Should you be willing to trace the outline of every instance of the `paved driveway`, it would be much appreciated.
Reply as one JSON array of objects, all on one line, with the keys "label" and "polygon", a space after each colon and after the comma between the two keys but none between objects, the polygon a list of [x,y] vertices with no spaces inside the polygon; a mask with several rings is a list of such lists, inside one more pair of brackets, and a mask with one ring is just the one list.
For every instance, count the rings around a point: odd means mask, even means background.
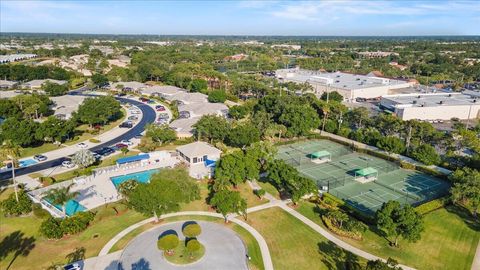
[{"label": "paved driveway", "polygon": [[118,269],[133,270],[162,269],[160,270],[182,269],[205,270],[205,269],[216,270],[248,270],[246,256],[246,249],[241,239],[233,231],[218,224],[208,222],[198,221],[202,229],[202,234],[197,238],[205,247],[205,254],[200,261],[187,266],[175,266],[167,262],[163,257],[162,251],[157,248],[157,240],[159,235],[165,231],[174,229],[182,240],[183,238],[181,228],[185,221],[182,221],[159,226],[136,237],[124,250],[119,260],[119,265]]}]

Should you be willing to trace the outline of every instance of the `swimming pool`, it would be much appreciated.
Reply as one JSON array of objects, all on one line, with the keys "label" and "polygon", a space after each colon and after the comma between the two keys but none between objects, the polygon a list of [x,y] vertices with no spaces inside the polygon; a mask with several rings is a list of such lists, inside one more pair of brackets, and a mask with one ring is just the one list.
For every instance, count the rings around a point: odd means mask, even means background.
[{"label": "swimming pool", "polygon": [[132,179],[138,182],[142,183],[146,183],[150,181],[151,176],[159,171],[158,169],[151,169],[153,170],[144,171],[130,174],[112,177],[110,178],[112,182],[116,188],[122,183],[128,180]]},{"label": "swimming pool", "polygon": [[[68,216],[71,216],[78,212],[86,211],[87,210],[85,207],[75,200],[72,199],[67,202],[65,206],[65,211]],[[61,211],[62,211],[62,206],[59,204],[54,204],[49,201],[51,200],[45,199],[48,202],[56,208]]]},{"label": "swimming pool", "polygon": [[32,159],[28,159],[24,160],[20,160],[19,163],[19,167],[25,167],[38,163],[36,160]]}]

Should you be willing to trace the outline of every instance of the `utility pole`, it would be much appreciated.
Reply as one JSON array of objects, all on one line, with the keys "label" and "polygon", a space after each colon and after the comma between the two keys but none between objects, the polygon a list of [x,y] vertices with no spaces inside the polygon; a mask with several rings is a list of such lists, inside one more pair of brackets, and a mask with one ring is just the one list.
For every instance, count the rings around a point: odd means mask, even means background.
[{"label": "utility pole", "polygon": [[408,135],[407,134],[406,146],[407,150],[409,148],[410,144],[412,129],[413,128],[410,124]]}]

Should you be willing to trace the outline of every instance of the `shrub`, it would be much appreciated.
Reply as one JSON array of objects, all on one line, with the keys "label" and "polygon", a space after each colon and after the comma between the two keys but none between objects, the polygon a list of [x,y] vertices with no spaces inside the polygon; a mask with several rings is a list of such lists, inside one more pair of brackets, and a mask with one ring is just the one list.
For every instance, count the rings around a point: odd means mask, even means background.
[{"label": "shrub", "polygon": [[50,213],[46,210],[42,208],[41,204],[37,203],[36,203],[32,205],[33,213],[37,218],[44,219],[50,216]]},{"label": "shrub", "polygon": [[64,233],[61,226],[62,219],[58,218],[51,217],[45,220],[44,220],[40,226],[39,232],[43,235],[49,239],[58,239],[62,238]]},{"label": "shrub", "polygon": [[178,236],[175,234],[168,234],[163,236],[158,240],[157,244],[158,248],[167,252],[167,253],[171,254],[171,251],[178,246],[179,242]]},{"label": "shrub", "polygon": [[256,189],[255,191],[254,189],[254,194],[260,198],[261,199],[266,193],[267,192],[263,189]]},{"label": "shrub", "polygon": [[32,211],[32,203],[30,199],[27,195],[23,190],[19,190],[18,193],[18,197],[19,201],[17,203],[15,193],[10,194],[8,198],[1,202],[0,203],[0,207],[4,213],[5,216],[17,216],[29,213]]},{"label": "shrub", "polygon": [[404,169],[411,170],[415,170],[416,168],[417,167],[413,164],[405,161],[400,161],[400,167]]},{"label": "shrub", "polygon": [[89,142],[94,143],[100,143],[101,141],[97,139],[93,138],[89,139]]},{"label": "shrub", "polygon": [[330,207],[337,208],[337,206],[340,206],[346,204],[342,200],[334,196],[329,193],[323,193],[322,195],[322,199],[321,201],[326,204]]},{"label": "shrub", "polygon": [[93,221],[95,214],[91,212],[79,212],[72,216],[73,217],[68,217],[64,219],[61,223],[62,231],[66,234],[75,234],[85,230],[87,228],[91,221]]},{"label": "shrub", "polygon": [[52,177],[47,177],[43,176],[39,178],[39,179],[43,186],[47,186],[52,184],[55,183],[55,179]]},{"label": "shrub", "polygon": [[362,238],[362,234],[358,232],[350,231],[346,231],[339,228],[333,225],[331,219],[324,215],[321,216],[321,217],[324,223],[329,230],[336,234],[340,236],[351,238],[357,240],[361,240]]},{"label": "shrub", "polygon": [[214,103],[224,103],[227,98],[225,91],[221,90],[212,90],[208,96],[208,101]]},{"label": "shrub", "polygon": [[199,224],[195,223],[193,223],[186,225],[183,229],[183,234],[188,238],[192,238],[196,237],[201,234],[201,228]]},{"label": "shrub", "polygon": [[424,215],[435,210],[445,207],[446,205],[450,203],[450,202],[449,198],[445,197],[443,197],[425,203],[415,207],[415,209],[419,214]]}]

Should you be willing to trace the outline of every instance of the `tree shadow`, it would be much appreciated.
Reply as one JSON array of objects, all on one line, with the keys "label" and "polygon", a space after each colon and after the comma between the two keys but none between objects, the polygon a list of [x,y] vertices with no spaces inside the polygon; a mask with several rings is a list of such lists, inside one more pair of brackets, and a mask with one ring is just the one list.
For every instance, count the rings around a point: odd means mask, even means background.
[{"label": "tree shadow", "polygon": [[151,270],[150,265],[150,263],[143,258],[140,259],[140,260],[132,264],[131,267],[132,270]]},{"label": "tree shadow", "polygon": [[174,235],[178,236],[178,234],[175,230],[171,229],[167,230],[161,233],[158,238],[159,239],[165,236],[170,235]]},{"label": "tree shadow", "polygon": [[68,263],[71,263],[86,259],[85,258],[85,254],[86,250],[84,247],[79,247],[81,248],[74,248],[76,249],[72,252],[68,254],[67,254],[65,258],[67,259]]},{"label": "tree shadow", "polygon": [[14,254],[12,259],[6,268],[8,270],[11,266],[18,256],[28,256],[31,251],[35,247],[35,243],[36,239],[33,237],[25,237],[24,233],[20,231],[15,231],[9,235],[4,238],[0,243],[0,260],[5,259],[10,253]]},{"label": "tree shadow", "polygon": [[480,222],[478,218],[473,217],[469,211],[462,207],[454,205],[449,205],[444,208],[448,211],[448,212],[457,216],[461,218],[461,219],[467,226],[473,230],[478,231],[480,231]]},{"label": "tree shadow", "polygon": [[347,269],[351,270],[356,269],[361,269],[361,268],[358,256],[355,255],[340,248],[331,242],[320,242],[317,244],[318,248],[318,252],[323,255],[322,261],[325,265],[327,269]]},{"label": "tree shadow", "polygon": [[183,223],[182,228],[182,232],[184,230],[186,226],[193,224],[199,224],[195,221],[185,221],[187,222]]}]

